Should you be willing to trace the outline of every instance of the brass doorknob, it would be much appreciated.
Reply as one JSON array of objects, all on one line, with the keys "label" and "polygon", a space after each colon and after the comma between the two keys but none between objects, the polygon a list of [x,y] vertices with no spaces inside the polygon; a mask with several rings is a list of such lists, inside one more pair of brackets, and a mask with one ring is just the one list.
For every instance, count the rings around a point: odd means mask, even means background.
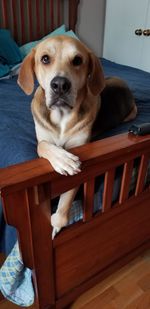
[{"label": "brass doorknob", "polygon": [[142,29],[136,29],[135,32],[136,35],[141,36],[143,32]]},{"label": "brass doorknob", "polygon": [[149,36],[150,34],[150,29],[144,29],[143,32],[144,37],[145,36]]}]

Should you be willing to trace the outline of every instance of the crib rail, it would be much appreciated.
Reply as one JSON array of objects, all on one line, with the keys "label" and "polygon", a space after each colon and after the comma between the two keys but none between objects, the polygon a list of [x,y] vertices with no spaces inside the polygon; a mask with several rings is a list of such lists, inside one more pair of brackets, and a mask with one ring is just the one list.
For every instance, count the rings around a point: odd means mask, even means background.
[{"label": "crib rail", "polygon": [[[148,182],[146,184],[147,170],[150,159],[150,136],[140,137],[136,137],[126,134],[122,134],[117,136],[112,137],[70,150],[75,154],[79,156],[82,162],[82,172],[77,175],[68,177],[59,175],[55,172],[47,161],[43,159],[38,159],[1,170],[0,179],[0,185],[6,221],[17,228],[19,235],[20,244],[24,263],[29,267],[34,270],[34,280],[37,293],[37,308],[44,308],[45,304],[51,304],[51,309],[57,298],[59,305],[55,308],[62,308],[62,303],[66,304],[84,289],[79,289],[80,284],[85,280],[90,279],[101,269],[105,269],[108,263],[113,263],[114,259],[118,259],[131,249],[131,247],[135,248],[145,241],[150,238],[150,231],[149,227],[150,213],[149,208],[150,186]],[[53,232],[50,223],[50,216],[49,212],[51,199],[72,188],[80,184],[84,184],[83,216],[83,220],[66,229],[58,235],[53,242],[49,235]],[[102,206],[102,210],[95,214],[93,210],[95,179],[98,175],[104,175],[104,185]],[[120,189],[118,197],[114,204],[112,197],[116,170],[118,166],[122,166],[122,171]],[[137,178],[133,191],[130,193],[130,182],[134,169],[134,162],[138,159],[139,164]],[[89,262],[83,249],[84,247],[88,250],[93,251],[93,260]],[[132,234],[131,242],[124,232],[126,225]],[[137,232],[144,221],[144,227],[140,232],[140,236],[136,237]],[[103,246],[104,251],[101,257],[99,253],[99,247]],[[68,290],[72,290],[75,286],[76,290],[67,296]],[[130,216],[135,218],[132,229],[132,222],[130,222]],[[119,230],[122,236],[115,238]],[[102,233],[103,237],[97,237],[97,233]],[[143,211],[138,207],[143,204]],[[146,219],[144,212],[148,210]],[[124,216],[120,217],[122,212],[124,212]],[[67,266],[65,261],[67,253]],[[51,280],[49,280],[49,274],[51,274]],[[125,246],[121,245],[124,240]],[[81,259],[77,258],[79,253]],[[136,205],[136,212],[133,210]]]}]

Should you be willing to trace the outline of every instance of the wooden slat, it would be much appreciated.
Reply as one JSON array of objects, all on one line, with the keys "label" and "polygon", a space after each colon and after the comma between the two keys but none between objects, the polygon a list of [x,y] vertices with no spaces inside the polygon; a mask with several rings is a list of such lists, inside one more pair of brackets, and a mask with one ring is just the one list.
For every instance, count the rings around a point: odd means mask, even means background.
[{"label": "wooden slat", "polygon": [[109,170],[105,173],[104,188],[103,195],[102,212],[104,212],[108,211],[111,207],[112,202],[112,198],[114,183],[115,172],[115,168],[111,168],[113,169]]},{"label": "wooden slat", "polygon": [[149,154],[144,154],[141,156],[141,160],[138,174],[137,182],[136,186],[135,195],[136,196],[142,192],[144,188],[145,183],[145,179],[148,165],[149,158]]},{"label": "wooden slat", "polygon": [[8,17],[7,4],[5,0],[2,0],[1,5],[2,5],[2,9],[3,23],[3,28],[7,28],[8,26]]},{"label": "wooden slat", "polygon": [[33,23],[32,7],[33,2],[29,0],[28,1],[28,9],[29,23],[29,30],[30,28],[29,33],[30,40],[31,42],[34,38]]},{"label": "wooden slat", "polygon": [[27,41],[25,39],[25,23],[24,8],[24,1],[20,1],[20,9],[21,23],[21,41],[23,42]]},{"label": "wooden slat", "polygon": [[54,0],[50,0],[50,15],[51,25],[51,29],[54,29]]},{"label": "wooden slat", "polygon": [[31,226],[31,233],[33,253],[33,271],[34,269],[33,275],[34,285],[36,293],[36,302],[37,308],[53,308],[54,303],[55,299],[54,274],[53,254],[52,235],[52,228],[50,222],[50,212],[51,206],[50,201],[50,197],[47,193],[47,184],[41,186],[41,185],[36,188],[32,188],[28,190],[29,203]]},{"label": "wooden slat", "polygon": [[93,214],[94,198],[94,190],[95,180],[93,177],[92,179],[85,183],[84,184],[84,197],[83,214],[83,220],[84,222],[88,221],[92,218]]},{"label": "wooden slat", "polygon": [[120,194],[119,199],[119,203],[122,204],[128,197],[129,192],[130,184],[133,168],[133,162],[134,162],[132,159],[131,161],[125,162],[124,167],[122,178]]},{"label": "wooden slat", "polygon": [[36,37],[40,38],[41,37],[40,26],[40,4],[39,0],[36,0]]},{"label": "wooden slat", "polygon": [[57,21],[58,27],[61,23],[62,12],[61,9],[61,0],[57,0]]},{"label": "wooden slat", "polygon": [[17,20],[17,16],[15,8],[15,4],[16,0],[11,0],[11,7],[12,11],[13,25],[13,37],[16,38],[18,34],[18,29]]},{"label": "wooden slat", "polygon": [[69,29],[73,29],[71,30],[75,31],[76,21],[77,19],[78,7],[80,0],[69,0]]},{"label": "wooden slat", "polygon": [[44,31],[45,35],[47,31],[47,15],[46,11],[47,13],[46,1],[44,1],[43,7],[44,21]]}]

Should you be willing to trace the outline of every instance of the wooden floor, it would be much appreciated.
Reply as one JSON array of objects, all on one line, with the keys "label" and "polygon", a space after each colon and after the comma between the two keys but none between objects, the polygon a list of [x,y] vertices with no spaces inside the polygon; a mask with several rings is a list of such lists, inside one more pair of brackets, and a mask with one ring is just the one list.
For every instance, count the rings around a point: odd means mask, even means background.
[{"label": "wooden floor", "polygon": [[[84,294],[72,305],[70,309],[133,309],[150,309],[150,251],[149,251],[140,256],[119,271],[112,275],[96,286]],[[21,308],[5,301],[0,304],[0,309],[16,309]]]}]

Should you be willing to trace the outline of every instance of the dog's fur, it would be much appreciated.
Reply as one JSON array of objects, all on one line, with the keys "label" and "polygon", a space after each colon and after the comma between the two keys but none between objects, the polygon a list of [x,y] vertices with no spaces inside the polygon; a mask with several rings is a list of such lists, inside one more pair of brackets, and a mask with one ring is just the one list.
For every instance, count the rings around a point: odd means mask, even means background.
[{"label": "dog's fur", "polygon": [[[124,82],[117,78],[109,78],[105,80],[102,68],[96,56],[83,44],[78,40],[65,36],[58,36],[45,40],[38,44],[24,60],[19,74],[18,83],[26,94],[31,94],[34,89],[34,74],[40,85],[36,91],[32,103],[32,110],[38,143],[38,155],[47,159],[58,173],[65,175],[73,175],[80,172],[80,161],[78,157],[67,151],[70,148],[84,144],[91,139],[91,134],[96,134],[119,124],[120,122],[132,119],[136,116],[136,106],[130,90]],[[54,234],[67,224],[69,210],[77,190],[77,187],[61,195],[57,211],[51,218],[51,222],[54,228]]]}]

